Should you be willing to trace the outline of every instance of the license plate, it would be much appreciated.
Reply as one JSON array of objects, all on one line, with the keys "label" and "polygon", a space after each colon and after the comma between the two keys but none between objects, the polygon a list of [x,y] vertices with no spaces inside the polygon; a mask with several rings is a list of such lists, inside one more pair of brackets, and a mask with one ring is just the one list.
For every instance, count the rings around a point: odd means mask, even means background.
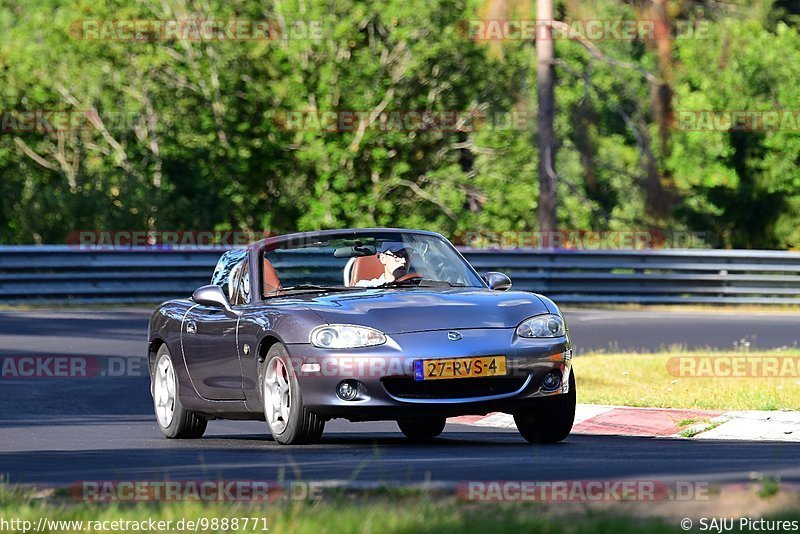
[{"label": "license plate", "polygon": [[506,374],[506,356],[489,356],[485,357],[475,357],[429,360],[414,360],[414,377],[416,381],[427,380],[487,377]]}]

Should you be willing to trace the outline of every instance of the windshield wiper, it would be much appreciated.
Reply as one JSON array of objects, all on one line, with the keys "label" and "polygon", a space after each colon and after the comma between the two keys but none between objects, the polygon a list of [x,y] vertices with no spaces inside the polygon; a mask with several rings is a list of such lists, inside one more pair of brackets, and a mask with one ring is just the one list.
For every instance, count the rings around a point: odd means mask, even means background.
[{"label": "windshield wiper", "polygon": [[417,285],[421,284],[422,278],[412,278],[407,280],[401,281],[397,281],[387,282],[383,284],[374,287],[380,288],[395,287]]},{"label": "windshield wiper", "polygon": [[269,294],[270,295],[278,295],[290,291],[348,291],[355,288],[351,288],[338,286],[329,286],[309,284],[301,284],[292,286],[284,287],[279,290]]},{"label": "windshield wiper", "polygon": [[380,288],[395,287],[401,287],[414,285],[420,287],[465,287],[464,283],[453,283],[441,280],[437,280],[418,278],[413,278],[403,281],[395,281],[376,286]]}]

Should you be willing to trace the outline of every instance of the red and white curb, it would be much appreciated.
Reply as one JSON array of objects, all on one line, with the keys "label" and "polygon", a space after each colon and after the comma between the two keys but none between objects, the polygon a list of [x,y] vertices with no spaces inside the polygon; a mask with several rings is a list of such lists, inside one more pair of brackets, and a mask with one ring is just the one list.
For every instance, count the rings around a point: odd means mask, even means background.
[{"label": "red and white curb", "polygon": [[[776,411],[720,411],[627,407],[578,404],[572,434],[581,434],[634,436],[643,437],[665,437],[703,439],[800,442],[800,412]],[[504,413],[493,413],[483,416],[465,416],[448,419],[450,423],[496,428],[516,428],[512,416]]]}]

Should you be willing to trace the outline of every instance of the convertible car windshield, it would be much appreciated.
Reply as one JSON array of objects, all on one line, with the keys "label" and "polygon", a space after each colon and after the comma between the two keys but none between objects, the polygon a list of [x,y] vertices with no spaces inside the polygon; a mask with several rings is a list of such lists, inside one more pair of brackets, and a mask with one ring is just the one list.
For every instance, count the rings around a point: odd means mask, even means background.
[{"label": "convertible car windshield", "polygon": [[263,258],[264,295],[268,296],[292,290],[307,291],[364,287],[485,287],[480,278],[447,241],[434,235],[411,233],[375,233],[333,235],[297,242],[280,243],[267,249]]}]

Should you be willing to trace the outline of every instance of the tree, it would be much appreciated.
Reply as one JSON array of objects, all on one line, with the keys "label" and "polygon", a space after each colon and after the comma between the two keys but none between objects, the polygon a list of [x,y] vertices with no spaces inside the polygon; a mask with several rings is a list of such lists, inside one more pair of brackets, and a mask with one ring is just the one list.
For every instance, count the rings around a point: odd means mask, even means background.
[{"label": "tree", "polygon": [[553,0],[537,0],[537,20],[543,30],[538,35],[536,44],[538,104],[537,127],[539,199],[539,231],[546,233],[556,231],[556,197],[557,175],[555,169],[557,142],[554,131],[555,96],[554,91],[554,43],[551,23],[554,19]]}]

